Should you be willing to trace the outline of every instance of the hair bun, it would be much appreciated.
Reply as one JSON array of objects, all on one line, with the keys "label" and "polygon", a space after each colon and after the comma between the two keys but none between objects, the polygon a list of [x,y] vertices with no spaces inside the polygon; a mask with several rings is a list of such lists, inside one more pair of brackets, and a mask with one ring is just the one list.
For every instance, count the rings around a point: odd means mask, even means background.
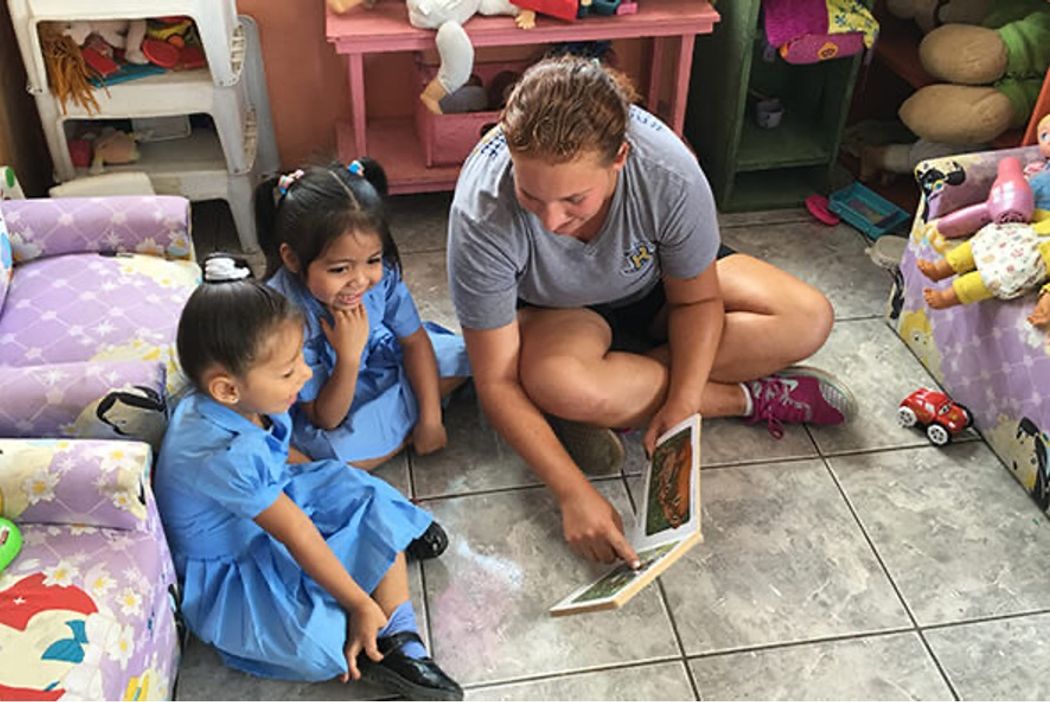
[{"label": "hair bun", "polygon": [[246,261],[228,254],[212,254],[205,260],[203,278],[205,283],[216,283],[231,282],[251,278],[253,274]]}]

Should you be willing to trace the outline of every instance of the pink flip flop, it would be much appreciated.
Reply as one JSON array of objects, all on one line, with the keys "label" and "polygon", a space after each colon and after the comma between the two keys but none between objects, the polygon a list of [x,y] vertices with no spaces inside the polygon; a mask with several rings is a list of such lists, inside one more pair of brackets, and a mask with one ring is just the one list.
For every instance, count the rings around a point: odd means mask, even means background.
[{"label": "pink flip flop", "polygon": [[813,217],[822,223],[828,226],[832,226],[837,225],[841,221],[839,217],[830,211],[828,198],[818,194],[814,194],[805,198],[804,203],[806,208]]}]

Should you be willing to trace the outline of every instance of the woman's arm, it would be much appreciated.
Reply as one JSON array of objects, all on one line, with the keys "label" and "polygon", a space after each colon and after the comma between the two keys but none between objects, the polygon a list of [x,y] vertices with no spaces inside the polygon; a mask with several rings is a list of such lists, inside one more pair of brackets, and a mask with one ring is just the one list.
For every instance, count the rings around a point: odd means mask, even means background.
[{"label": "woman's arm", "polygon": [[669,310],[668,324],[670,357],[670,376],[667,396],[663,405],[653,417],[644,439],[647,449],[651,452],[658,437],[683,419],[699,410],[703,391],[707,383],[720,341],[725,319],[725,312],[718,281],[716,263],[712,262],[704,271],[694,278],[682,279],[667,277],[663,279]]},{"label": "woman's arm", "polygon": [[418,431],[413,431],[413,438],[417,445],[416,450],[420,453],[426,453],[443,448],[447,440],[443,427],[437,363],[432,344],[424,328],[420,327],[413,333],[399,340],[402,347],[405,367],[413,391],[417,399],[419,410]]},{"label": "woman's arm", "polygon": [[606,562],[619,558],[633,564],[638,558],[623,534],[618,513],[590,483],[569,456],[539,410],[528,397],[521,386],[518,374],[520,339],[518,321],[489,330],[463,330],[476,388],[482,407],[494,428],[522,457],[542,481],[551,489],[561,507],[565,537],[575,551],[588,558]]}]

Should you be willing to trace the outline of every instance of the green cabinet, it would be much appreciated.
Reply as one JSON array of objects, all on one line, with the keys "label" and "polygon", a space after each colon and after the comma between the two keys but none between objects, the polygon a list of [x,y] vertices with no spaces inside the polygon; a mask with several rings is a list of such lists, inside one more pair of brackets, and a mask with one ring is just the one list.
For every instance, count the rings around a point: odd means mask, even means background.
[{"label": "green cabinet", "polygon": [[[724,212],[798,206],[807,194],[826,191],[829,176],[835,161],[854,83],[862,54],[806,65],[790,65],[778,57],[771,63],[763,59],[763,30],[759,24],[760,0],[736,0],[718,5],[722,19],[712,35],[699,38],[695,46],[689,99],[684,132],[696,151],[713,188],[718,205]],[[779,126],[769,129],[759,127],[753,113],[757,96],[777,97],[786,108]]]}]

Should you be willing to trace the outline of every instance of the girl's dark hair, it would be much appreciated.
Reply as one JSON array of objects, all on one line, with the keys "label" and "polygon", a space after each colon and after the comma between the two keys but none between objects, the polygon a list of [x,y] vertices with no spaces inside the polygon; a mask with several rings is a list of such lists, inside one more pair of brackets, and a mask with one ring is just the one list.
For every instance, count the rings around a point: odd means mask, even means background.
[{"label": "girl's dark hair", "polygon": [[[243,377],[259,357],[273,331],[286,322],[302,323],[301,311],[279,292],[248,277],[236,280],[210,280],[206,267],[205,282],[193,292],[182,311],[177,332],[177,349],[179,360],[186,375],[199,389],[203,389],[200,379],[209,368],[219,366],[235,376]],[[247,264],[234,258],[240,270],[247,269]],[[225,254],[217,254],[208,258],[233,258]]]},{"label": "girl's dark hair", "polygon": [[397,247],[390,233],[384,200],[387,194],[387,177],[381,165],[372,159],[362,158],[347,166],[340,163],[308,167],[299,172],[266,180],[256,188],[254,196],[258,239],[267,259],[266,277],[273,275],[283,264],[280,254],[281,244],[287,244],[295,254],[300,266],[300,277],[305,278],[307,268],[336,239],[348,231],[375,232],[381,241],[383,258],[400,276],[401,264]]},{"label": "girl's dark hair", "polygon": [[625,75],[594,60],[570,55],[543,59],[527,69],[515,86],[502,113],[500,125],[512,153],[545,159],[552,163],[567,163],[587,151],[596,152],[606,165],[613,162],[626,137],[630,106],[637,98],[637,93]]}]

